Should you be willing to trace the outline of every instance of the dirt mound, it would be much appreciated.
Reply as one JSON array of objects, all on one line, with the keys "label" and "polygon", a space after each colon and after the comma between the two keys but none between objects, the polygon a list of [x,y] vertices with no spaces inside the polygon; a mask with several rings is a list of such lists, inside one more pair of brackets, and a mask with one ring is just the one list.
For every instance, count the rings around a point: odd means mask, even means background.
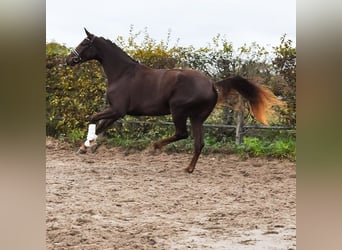
[{"label": "dirt mound", "polygon": [[67,144],[48,138],[46,142],[46,186],[47,232],[47,249],[216,249],[296,249],[296,170],[295,163],[287,161],[256,159],[241,160],[237,155],[201,155],[193,175],[183,171],[191,159],[191,154],[171,154],[161,153],[155,156],[147,151],[127,154],[117,148],[107,149],[101,146],[95,154],[76,155],[75,150]]}]

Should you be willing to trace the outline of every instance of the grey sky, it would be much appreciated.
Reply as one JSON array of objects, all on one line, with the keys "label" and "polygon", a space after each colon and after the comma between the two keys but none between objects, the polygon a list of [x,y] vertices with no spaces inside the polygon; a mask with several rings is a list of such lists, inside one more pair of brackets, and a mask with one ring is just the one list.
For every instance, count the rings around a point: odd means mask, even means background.
[{"label": "grey sky", "polygon": [[279,44],[281,35],[286,34],[289,39],[296,41],[296,0],[283,1],[277,0],[148,0],[129,0],[124,1],[108,0],[46,0],[46,42],[55,41],[74,48],[85,36],[83,26],[96,35],[114,40],[119,35],[127,37],[130,26],[134,25],[134,31],[143,31],[146,27],[150,36],[158,41],[166,39],[168,31],[171,30],[172,43],[179,38],[179,44],[186,46],[192,45],[196,47],[206,46],[215,35],[220,34],[237,47],[255,42],[263,46],[274,46]]}]

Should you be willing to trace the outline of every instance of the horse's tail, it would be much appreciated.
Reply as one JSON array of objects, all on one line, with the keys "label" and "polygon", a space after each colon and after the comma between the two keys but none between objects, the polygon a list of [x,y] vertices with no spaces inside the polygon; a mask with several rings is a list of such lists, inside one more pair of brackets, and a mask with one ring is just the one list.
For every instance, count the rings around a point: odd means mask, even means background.
[{"label": "horse's tail", "polygon": [[234,76],[221,81],[214,83],[221,97],[227,97],[231,90],[235,90],[245,98],[249,101],[250,107],[253,114],[255,118],[263,124],[268,125],[267,120],[271,110],[271,107],[274,105],[282,106],[283,102],[277,99],[277,98],[270,90],[263,86],[248,80],[240,76]]}]

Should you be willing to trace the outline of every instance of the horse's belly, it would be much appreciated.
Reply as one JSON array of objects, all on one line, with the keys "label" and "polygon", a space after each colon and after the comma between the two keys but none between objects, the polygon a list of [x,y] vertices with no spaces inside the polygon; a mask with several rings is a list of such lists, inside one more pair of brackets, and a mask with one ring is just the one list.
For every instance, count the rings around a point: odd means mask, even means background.
[{"label": "horse's belly", "polygon": [[136,116],[157,116],[166,115],[170,114],[170,108],[168,104],[162,103],[153,103],[145,102],[147,103],[143,103],[133,106],[135,107],[131,107],[127,114],[129,115]]}]

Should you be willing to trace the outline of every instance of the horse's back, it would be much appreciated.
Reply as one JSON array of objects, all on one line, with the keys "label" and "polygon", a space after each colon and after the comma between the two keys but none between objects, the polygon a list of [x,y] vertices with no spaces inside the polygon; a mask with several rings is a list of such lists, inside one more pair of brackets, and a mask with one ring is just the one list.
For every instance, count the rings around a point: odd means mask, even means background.
[{"label": "horse's back", "polygon": [[207,99],[214,98],[216,93],[215,89],[213,87],[213,82],[206,76],[202,73],[198,71],[194,70],[174,69],[152,69],[144,68],[141,76],[139,76],[139,81],[138,85],[143,84],[145,90],[148,94],[153,93],[158,96],[168,99],[172,99],[174,97],[181,97],[187,99]]},{"label": "horse's back", "polygon": [[128,114],[135,115],[164,115],[169,113],[176,109],[180,109],[186,113],[186,110],[199,109],[203,107],[213,108],[217,101],[217,94],[212,81],[199,71],[193,70],[171,69],[172,70],[160,69],[149,69],[151,68],[141,66],[135,77],[136,81],[131,81],[131,87],[130,98],[128,112]]}]

